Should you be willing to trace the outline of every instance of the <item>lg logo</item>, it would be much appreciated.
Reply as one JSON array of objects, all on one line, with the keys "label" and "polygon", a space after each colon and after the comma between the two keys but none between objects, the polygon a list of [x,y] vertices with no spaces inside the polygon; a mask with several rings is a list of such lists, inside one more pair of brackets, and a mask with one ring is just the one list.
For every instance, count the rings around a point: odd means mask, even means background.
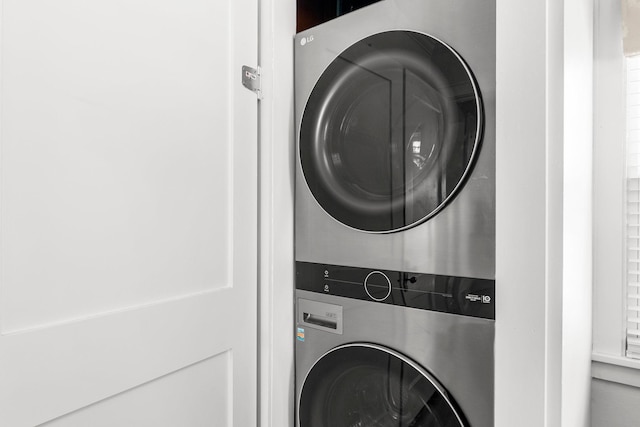
[{"label": "lg logo", "polygon": [[308,43],[312,42],[314,39],[313,35],[307,37],[303,37],[300,41],[301,46],[305,46]]}]

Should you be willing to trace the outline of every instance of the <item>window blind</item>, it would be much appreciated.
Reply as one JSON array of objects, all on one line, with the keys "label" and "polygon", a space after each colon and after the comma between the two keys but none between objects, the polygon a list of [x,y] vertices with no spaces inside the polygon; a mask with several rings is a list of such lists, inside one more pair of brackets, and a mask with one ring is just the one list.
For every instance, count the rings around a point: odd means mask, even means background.
[{"label": "window blind", "polygon": [[627,346],[626,351],[627,357],[640,359],[640,56],[626,57],[627,69],[626,109],[627,171],[627,184],[626,195],[627,201],[626,224],[627,228],[626,251],[627,283]]}]

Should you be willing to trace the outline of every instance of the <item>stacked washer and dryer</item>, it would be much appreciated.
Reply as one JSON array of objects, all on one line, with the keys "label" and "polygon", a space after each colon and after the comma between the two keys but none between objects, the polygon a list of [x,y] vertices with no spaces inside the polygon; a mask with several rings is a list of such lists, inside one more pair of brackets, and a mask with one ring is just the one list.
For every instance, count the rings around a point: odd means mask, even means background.
[{"label": "stacked washer and dryer", "polygon": [[494,418],[495,226],[495,5],[493,0],[384,0],[297,34],[295,46],[295,101],[297,148],[295,237],[296,277],[296,420],[298,427],[492,427]]}]

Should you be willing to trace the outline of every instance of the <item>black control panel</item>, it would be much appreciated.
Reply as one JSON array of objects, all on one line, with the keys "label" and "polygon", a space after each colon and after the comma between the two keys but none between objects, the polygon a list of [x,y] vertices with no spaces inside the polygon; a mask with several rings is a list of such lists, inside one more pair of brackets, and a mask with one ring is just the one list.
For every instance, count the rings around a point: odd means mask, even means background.
[{"label": "black control panel", "polygon": [[296,262],[296,288],[302,290],[407,307],[489,319],[495,319],[495,280],[382,270],[302,262]]}]

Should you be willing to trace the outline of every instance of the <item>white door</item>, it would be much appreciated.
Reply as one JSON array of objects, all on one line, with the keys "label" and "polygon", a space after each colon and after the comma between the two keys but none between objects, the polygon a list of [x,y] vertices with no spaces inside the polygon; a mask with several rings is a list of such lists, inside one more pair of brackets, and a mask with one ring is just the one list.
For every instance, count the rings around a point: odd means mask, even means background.
[{"label": "white door", "polygon": [[1,0],[0,225],[0,426],[199,426],[252,426],[256,421],[257,152],[257,99],[239,83],[242,64],[257,65],[257,0]]}]

